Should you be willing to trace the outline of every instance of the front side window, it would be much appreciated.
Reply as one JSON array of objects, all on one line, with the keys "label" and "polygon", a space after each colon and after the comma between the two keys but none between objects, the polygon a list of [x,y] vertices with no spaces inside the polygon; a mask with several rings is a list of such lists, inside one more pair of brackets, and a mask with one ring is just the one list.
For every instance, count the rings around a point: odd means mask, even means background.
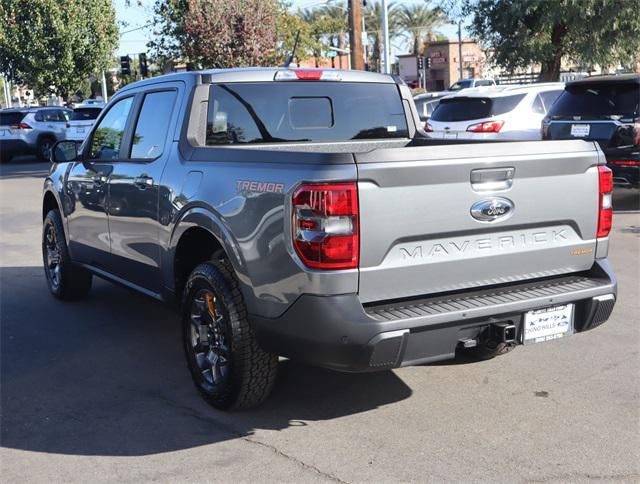
[{"label": "front side window", "polygon": [[95,131],[92,139],[90,155],[91,159],[118,159],[120,154],[120,148],[126,124],[133,102],[133,97],[128,97],[117,102],[110,108],[107,114],[103,117]]},{"label": "front side window", "polygon": [[140,112],[133,137],[130,157],[134,159],[155,159],[161,155],[169,126],[171,115],[176,97],[176,91],[162,91],[146,94]]},{"label": "front side window", "polygon": [[289,142],[329,142],[370,139],[408,138],[408,128],[401,97],[396,84],[324,82],[305,81],[300,82],[233,83],[212,85],[210,92],[206,144],[211,146],[222,145]]}]

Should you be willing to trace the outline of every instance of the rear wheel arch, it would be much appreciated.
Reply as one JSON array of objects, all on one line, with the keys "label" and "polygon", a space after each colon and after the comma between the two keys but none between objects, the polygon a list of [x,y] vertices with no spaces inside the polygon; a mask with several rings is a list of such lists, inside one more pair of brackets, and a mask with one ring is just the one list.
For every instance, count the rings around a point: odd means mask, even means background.
[{"label": "rear wheel arch", "polygon": [[181,297],[183,288],[192,270],[199,264],[209,260],[218,253],[227,258],[237,275],[242,273],[243,264],[236,246],[231,235],[218,218],[208,210],[202,207],[195,207],[186,211],[175,226],[172,235],[168,254],[167,267],[171,269],[165,273],[167,283],[172,285],[178,301]]}]

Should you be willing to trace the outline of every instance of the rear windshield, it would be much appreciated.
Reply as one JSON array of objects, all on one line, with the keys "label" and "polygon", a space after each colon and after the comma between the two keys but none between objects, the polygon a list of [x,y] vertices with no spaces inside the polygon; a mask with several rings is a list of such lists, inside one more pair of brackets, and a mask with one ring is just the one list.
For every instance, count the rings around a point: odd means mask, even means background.
[{"label": "rear windshield", "polygon": [[435,121],[447,121],[451,122],[472,120],[485,118],[506,113],[513,110],[520,102],[524,98],[525,94],[515,95],[491,98],[469,97],[457,97],[441,100],[439,104],[434,111],[431,118]]},{"label": "rear windshield", "polygon": [[80,109],[75,109],[71,115],[70,119],[71,121],[90,120],[96,119],[99,115],[102,110],[101,108],[78,108]]},{"label": "rear windshield", "polygon": [[27,114],[23,112],[0,112],[0,125],[11,125],[20,123]]},{"label": "rear windshield", "polygon": [[312,81],[294,82],[240,83],[216,84],[211,87],[206,141],[207,145],[220,145],[258,143],[297,142],[326,142],[368,139],[408,138],[408,129],[401,98],[396,84],[352,83]]},{"label": "rear windshield", "polygon": [[464,81],[459,81],[451,85],[449,88],[450,91],[455,91],[460,90],[465,88],[469,88],[473,86],[473,81],[469,80],[462,80]]},{"label": "rear windshield", "polygon": [[592,84],[585,85],[567,86],[565,90],[552,106],[549,115],[558,117],[573,116],[611,117],[609,116],[632,117],[639,114],[640,90],[637,85],[616,83],[602,84]]}]

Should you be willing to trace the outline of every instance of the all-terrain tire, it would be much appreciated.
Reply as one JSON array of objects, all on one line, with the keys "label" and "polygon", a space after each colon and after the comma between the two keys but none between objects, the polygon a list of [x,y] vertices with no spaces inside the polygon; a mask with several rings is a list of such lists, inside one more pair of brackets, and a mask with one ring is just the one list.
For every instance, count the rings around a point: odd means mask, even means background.
[{"label": "all-terrain tire", "polygon": [[[271,392],[277,374],[278,356],[265,351],[259,346],[248,319],[248,313],[240,290],[238,281],[230,263],[224,259],[217,259],[200,264],[191,273],[185,286],[182,301],[182,327],[185,355],[195,385],[206,401],[216,408],[225,410],[254,407],[264,401]],[[196,348],[194,341],[201,334],[192,330],[194,309],[199,303],[198,294],[214,294],[216,302],[216,316],[220,312],[218,329],[225,335],[225,365],[226,375],[219,381],[214,383],[208,379],[202,364],[204,351]]]},{"label": "all-terrain tire", "polygon": [[69,254],[64,232],[61,215],[58,210],[50,210],[43,221],[42,246],[44,268],[50,292],[57,298],[63,300],[76,300],[86,297],[91,288],[92,282],[92,274],[85,270],[73,264]]}]

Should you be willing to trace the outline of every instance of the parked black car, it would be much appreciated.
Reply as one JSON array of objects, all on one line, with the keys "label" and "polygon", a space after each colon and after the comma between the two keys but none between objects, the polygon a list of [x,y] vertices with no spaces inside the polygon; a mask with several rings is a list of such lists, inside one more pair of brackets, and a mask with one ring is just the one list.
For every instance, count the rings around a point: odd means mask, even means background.
[{"label": "parked black car", "polygon": [[542,123],[542,139],[581,139],[597,141],[605,154],[608,166],[612,169],[616,186],[631,188],[640,188],[640,73],[614,76],[596,76],[568,83],[564,91],[553,105]]}]

